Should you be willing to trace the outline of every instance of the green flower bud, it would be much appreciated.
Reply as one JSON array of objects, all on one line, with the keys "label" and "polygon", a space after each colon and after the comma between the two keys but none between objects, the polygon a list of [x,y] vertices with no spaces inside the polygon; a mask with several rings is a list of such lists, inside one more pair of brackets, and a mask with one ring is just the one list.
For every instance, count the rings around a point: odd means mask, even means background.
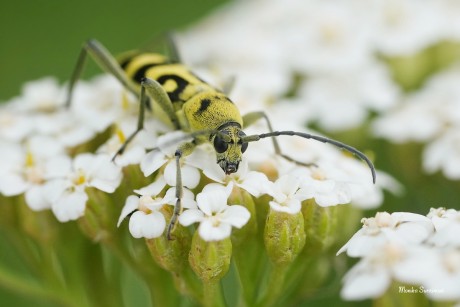
[{"label": "green flower bud", "polygon": [[264,240],[268,255],[273,263],[278,264],[288,264],[292,262],[302,250],[305,244],[305,240],[306,236],[304,228],[304,219],[302,213],[292,214],[270,210],[267,219],[265,227]]},{"label": "green flower bud", "polygon": [[191,249],[189,256],[189,262],[192,269],[204,283],[217,282],[228,272],[232,253],[232,246],[230,238],[218,241],[204,241],[199,235],[197,230],[193,236]]},{"label": "green flower bud", "polygon": [[86,192],[88,196],[88,200],[84,216],[78,219],[78,224],[83,233],[94,241],[98,242],[106,240],[110,237],[116,227],[117,214],[119,214],[118,210],[107,193],[93,188],[86,188]]},{"label": "green flower bud", "polygon": [[232,204],[237,204],[241,205],[245,207],[249,210],[250,214],[250,219],[246,225],[240,229],[236,228],[232,229],[232,243],[235,245],[239,245],[247,240],[247,238],[253,236],[257,231],[257,220],[256,209],[253,197],[246,191],[242,189],[235,185],[227,203]]},{"label": "green flower bud", "polygon": [[337,211],[335,206],[331,207],[321,207],[317,205],[314,199],[310,199],[303,202],[302,211],[304,217],[306,238],[307,236],[305,252],[309,254],[318,254],[330,247],[335,239],[337,224],[337,217],[336,215]]},{"label": "green flower bud", "polygon": [[[188,230],[179,224],[177,224],[173,234],[173,240],[169,240],[166,236],[166,232],[160,237],[152,239],[146,239],[146,243],[152,256],[161,267],[168,271],[177,273],[182,272],[187,264],[187,257],[189,253],[191,244],[191,236]],[[173,207],[169,206],[163,206],[162,213],[164,214],[167,221],[171,218],[173,211]]]}]

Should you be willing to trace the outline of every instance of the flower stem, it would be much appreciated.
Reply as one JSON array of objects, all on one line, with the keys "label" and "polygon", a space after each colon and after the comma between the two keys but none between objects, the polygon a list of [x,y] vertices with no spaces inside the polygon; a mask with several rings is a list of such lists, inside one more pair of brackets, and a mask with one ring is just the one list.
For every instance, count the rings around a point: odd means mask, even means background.
[{"label": "flower stem", "polygon": [[272,269],[268,277],[268,283],[263,296],[258,302],[257,306],[263,307],[275,305],[282,292],[283,292],[285,279],[290,265],[284,264],[275,264]]},{"label": "flower stem", "polygon": [[203,304],[206,307],[222,307],[226,306],[220,283],[218,280],[211,280],[203,282],[203,289],[204,293]]}]

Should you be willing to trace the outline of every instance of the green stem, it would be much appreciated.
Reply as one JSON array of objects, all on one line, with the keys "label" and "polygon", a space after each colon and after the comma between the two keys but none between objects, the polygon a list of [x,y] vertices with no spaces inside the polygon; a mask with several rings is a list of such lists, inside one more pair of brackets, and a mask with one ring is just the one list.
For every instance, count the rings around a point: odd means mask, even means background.
[{"label": "green stem", "polygon": [[242,297],[246,306],[253,306],[257,297],[257,293],[260,282],[263,277],[265,268],[268,264],[268,260],[264,252],[264,250],[259,241],[251,240],[235,249],[233,255],[241,288]]},{"label": "green stem", "polygon": [[220,281],[204,281],[203,284],[204,297],[203,304],[206,307],[225,307],[226,305],[222,291],[220,283]]},{"label": "green stem", "polygon": [[258,306],[263,307],[275,305],[280,296],[283,292],[285,280],[288,271],[289,265],[278,264],[277,266],[275,263],[272,269],[268,278],[268,284],[265,290],[265,294],[259,301]]}]

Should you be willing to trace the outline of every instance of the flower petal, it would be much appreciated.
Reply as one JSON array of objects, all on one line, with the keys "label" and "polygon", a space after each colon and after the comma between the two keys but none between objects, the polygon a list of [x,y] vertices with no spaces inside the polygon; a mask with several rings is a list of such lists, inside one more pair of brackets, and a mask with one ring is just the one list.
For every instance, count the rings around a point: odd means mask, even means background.
[{"label": "flower petal", "polygon": [[389,286],[391,279],[388,271],[383,268],[374,268],[372,271],[370,267],[366,270],[361,270],[358,272],[353,271],[353,267],[349,274],[351,275],[346,276],[345,283],[341,291],[341,297],[347,300],[360,300],[368,298],[376,298],[382,295],[386,291]]},{"label": "flower petal", "polygon": [[52,204],[52,210],[56,217],[60,222],[66,222],[71,220],[75,220],[84,215],[86,204],[88,197],[83,191],[66,192],[66,190],[56,202]]},{"label": "flower petal", "polygon": [[162,166],[169,161],[161,151],[157,150],[153,150],[145,155],[145,156],[142,160],[140,166],[142,171],[146,177],[149,176],[159,169]]},{"label": "flower petal", "polygon": [[226,223],[238,228],[242,227],[249,221],[250,217],[250,213],[248,209],[240,205],[231,205],[233,206],[229,206],[222,214],[221,213],[220,220],[222,223]]},{"label": "flower petal", "polygon": [[160,237],[166,227],[166,222],[164,216],[159,212],[153,212],[146,214],[142,211],[136,211],[131,217],[129,223],[129,228],[130,232],[134,238],[141,238],[143,237],[148,239]]},{"label": "flower petal", "polygon": [[117,223],[117,227],[119,227],[122,221],[130,214],[134,211],[138,209],[139,203],[139,197],[132,195],[130,195],[126,200],[125,204],[120,215],[119,219]]},{"label": "flower petal", "polygon": [[201,211],[197,209],[191,209],[184,211],[179,217],[179,222],[184,226],[188,226],[194,223],[203,221],[204,217],[204,213]]},{"label": "flower petal", "polygon": [[152,196],[154,197],[158,195],[163,189],[166,185],[166,183],[163,177],[164,176],[158,176],[156,180],[147,186],[136,190],[134,190],[134,192],[140,195],[145,196]]},{"label": "flower petal", "polygon": [[29,207],[30,208],[35,211],[40,211],[42,210],[51,208],[51,204],[47,198],[45,196],[45,190],[44,186],[39,185],[36,185],[32,186],[27,190],[25,194],[25,198],[26,202]]},{"label": "flower petal", "polygon": [[209,220],[205,220],[200,223],[198,230],[198,231],[201,238],[206,241],[217,241],[222,240],[229,237],[231,234],[231,225],[225,223],[221,223],[217,226],[214,226],[212,222]]},{"label": "flower petal", "polygon": [[227,195],[224,194],[217,190],[212,191],[199,193],[196,198],[198,207],[208,216],[212,216],[214,212],[217,213],[222,211],[227,208]]}]

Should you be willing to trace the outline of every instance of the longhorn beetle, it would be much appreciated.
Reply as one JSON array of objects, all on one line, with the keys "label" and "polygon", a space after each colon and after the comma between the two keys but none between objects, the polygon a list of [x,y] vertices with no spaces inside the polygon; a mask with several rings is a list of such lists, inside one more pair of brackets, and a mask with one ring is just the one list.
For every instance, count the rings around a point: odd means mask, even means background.
[{"label": "longhorn beetle", "polygon": [[[290,161],[305,165],[310,165],[296,161],[282,153],[275,137],[284,135],[301,137],[331,144],[348,151],[366,162],[370,169],[374,184],[376,179],[375,169],[372,163],[363,153],[348,145],[335,140],[320,136],[294,131],[274,131],[267,115],[262,111],[248,113],[242,117],[236,105],[226,96],[225,92],[210,85],[191,72],[186,66],[180,63],[178,51],[170,38],[168,41],[170,58],[156,53],[133,51],[122,54],[117,61],[100,42],[93,40],[89,40],[84,43],[69,83],[67,97],[66,106],[70,107],[74,87],[81,74],[88,54],[105,72],[112,74],[127,90],[139,97],[140,102],[137,128],[126,140],[114,157],[122,153],[126,147],[143,127],[146,108],[155,110],[151,102],[155,102],[157,110],[165,113],[170,123],[175,129],[187,132],[192,141],[186,142],[184,137],[176,141],[181,143],[175,152],[175,157],[177,169],[176,180],[176,195],[177,199],[172,217],[167,230],[167,236],[169,240],[182,210],[181,200],[183,193],[180,165],[181,156],[189,155],[197,145],[207,142],[212,143],[216,153],[217,163],[227,175],[236,172],[249,143],[268,137],[272,138],[275,153]],[[260,119],[264,119],[268,127],[268,133],[247,135],[241,130]]]}]

